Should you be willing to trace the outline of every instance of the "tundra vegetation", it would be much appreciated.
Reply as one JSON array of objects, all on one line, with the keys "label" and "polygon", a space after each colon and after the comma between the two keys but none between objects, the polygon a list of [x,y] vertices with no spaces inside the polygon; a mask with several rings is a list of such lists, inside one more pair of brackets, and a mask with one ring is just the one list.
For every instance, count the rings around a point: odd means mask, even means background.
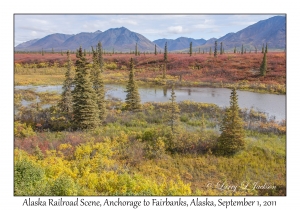
[{"label": "tundra vegetation", "polygon": [[[243,54],[223,52],[214,55],[210,52],[192,54],[167,52],[167,43],[164,53],[139,53],[137,48],[132,53],[104,52],[100,42],[96,49],[90,53],[80,48],[75,52],[15,53],[15,85],[28,85],[63,84],[63,93],[49,92],[40,93],[29,90],[15,90],[14,95],[15,116],[14,125],[14,195],[52,195],[56,196],[79,195],[163,195],[286,195],[286,124],[284,120],[280,122],[270,119],[263,113],[254,110],[239,109],[236,89],[285,94],[286,68],[285,53],[278,52],[250,53]],[[229,107],[223,108],[210,104],[188,101],[176,102],[176,93],[173,88],[169,102],[161,103],[141,103],[137,89],[140,84],[151,84],[169,86],[207,86],[232,88]],[[104,98],[104,83],[121,83],[127,85],[127,101]],[[239,185],[249,183],[248,189],[221,189],[220,185],[226,186]],[[21,100],[32,101],[27,107],[22,105]],[[261,74],[263,66],[268,66],[265,70]],[[40,101],[35,101],[38,96]]]}]

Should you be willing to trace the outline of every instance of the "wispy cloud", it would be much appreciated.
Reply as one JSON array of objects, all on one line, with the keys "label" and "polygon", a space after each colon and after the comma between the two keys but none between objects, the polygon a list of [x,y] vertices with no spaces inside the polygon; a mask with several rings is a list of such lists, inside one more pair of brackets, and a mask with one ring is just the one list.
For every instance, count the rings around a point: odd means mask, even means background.
[{"label": "wispy cloud", "polygon": [[119,18],[121,19],[113,19],[110,21],[111,23],[124,24],[137,25],[138,24],[137,21],[129,19],[123,18]]},{"label": "wispy cloud", "polygon": [[45,30],[41,28],[34,27],[28,26],[21,26],[18,28],[31,31],[47,32],[51,32],[51,31],[47,29]]},{"label": "wispy cloud", "polygon": [[181,26],[170,26],[172,27],[168,27],[167,31],[170,33],[179,34],[183,32],[183,27]]}]

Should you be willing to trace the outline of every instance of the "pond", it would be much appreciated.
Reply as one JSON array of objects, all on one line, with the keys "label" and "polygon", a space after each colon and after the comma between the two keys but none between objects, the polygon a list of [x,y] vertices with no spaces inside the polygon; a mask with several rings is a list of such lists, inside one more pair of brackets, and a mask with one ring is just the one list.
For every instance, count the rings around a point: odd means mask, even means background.
[{"label": "pond", "polygon": [[[241,91],[237,90],[238,97],[238,101],[240,108],[245,108],[249,109],[253,108],[254,110],[264,112],[270,117],[275,117],[276,120],[281,120],[286,119],[286,95],[267,94],[257,93],[245,91]],[[226,88],[193,87],[176,87],[175,90],[176,97],[176,101],[181,101],[188,100],[197,102],[208,103],[213,103],[221,107],[229,106],[230,96],[231,90]],[[139,87],[139,91],[141,98],[141,102],[166,102],[170,100],[171,89],[163,87]],[[109,84],[105,85],[106,93],[106,98],[116,98],[124,101],[126,97],[126,87],[122,85]],[[59,93],[63,92],[62,91],[62,85],[52,86],[15,86],[16,89],[31,89],[37,92],[55,91]]]}]

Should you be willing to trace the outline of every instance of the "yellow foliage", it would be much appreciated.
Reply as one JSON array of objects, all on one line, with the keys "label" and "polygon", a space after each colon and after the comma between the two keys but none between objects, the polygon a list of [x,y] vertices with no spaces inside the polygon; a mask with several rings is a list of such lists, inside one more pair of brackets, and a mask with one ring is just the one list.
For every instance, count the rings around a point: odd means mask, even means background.
[{"label": "yellow foliage", "polygon": [[31,126],[27,126],[26,123],[20,123],[19,121],[15,121],[14,124],[14,135],[17,137],[26,137],[35,136],[36,134],[33,130]]}]

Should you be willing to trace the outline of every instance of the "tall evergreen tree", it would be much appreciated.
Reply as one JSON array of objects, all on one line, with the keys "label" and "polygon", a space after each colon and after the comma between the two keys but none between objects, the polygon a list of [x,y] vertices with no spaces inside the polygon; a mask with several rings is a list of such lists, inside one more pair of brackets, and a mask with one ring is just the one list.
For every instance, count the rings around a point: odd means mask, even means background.
[{"label": "tall evergreen tree", "polygon": [[72,62],[70,58],[70,53],[71,52],[67,51],[67,69],[65,73],[65,78],[62,89],[63,89],[61,100],[58,105],[62,111],[68,119],[69,120],[71,120],[71,118],[73,110],[73,102],[72,91],[71,89],[74,81],[74,74],[72,65],[73,66]]},{"label": "tall evergreen tree", "polygon": [[164,54],[164,62],[167,62],[168,56],[167,46],[167,42],[165,43]]},{"label": "tall evergreen tree", "polygon": [[157,48],[155,43],[155,49],[154,54],[157,55]]},{"label": "tall evergreen tree", "polygon": [[221,41],[220,46],[220,54],[223,54],[223,43]]},{"label": "tall evergreen tree", "polygon": [[99,114],[99,118],[101,124],[104,121],[106,108],[105,105],[105,92],[103,79],[102,74],[101,59],[102,61],[101,56],[98,55],[101,54],[102,48],[102,46],[100,42],[99,42],[97,46],[97,50],[95,52],[93,48],[92,47],[93,53],[93,64],[91,74],[91,78],[96,95],[96,101],[98,106]]},{"label": "tall evergreen tree", "polygon": [[244,53],[244,49],[242,44],[241,53],[242,55]]},{"label": "tall evergreen tree", "polygon": [[214,53],[214,57],[217,57],[217,41],[215,41],[215,46]]},{"label": "tall evergreen tree", "polygon": [[139,55],[138,54],[138,47],[136,42],[135,51],[135,56]]},{"label": "tall evergreen tree", "polygon": [[126,91],[124,92],[127,92],[126,98],[125,100],[126,104],[125,108],[128,110],[132,111],[135,110],[139,110],[141,107],[140,96],[138,91],[138,87],[135,81],[134,74],[133,60],[131,57],[130,64],[130,68],[129,79],[128,83],[126,87]]},{"label": "tall evergreen tree", "polygon": [[266,53],[264,53],[263,61],[262,62],[260,68],[260,74],[261,76],[265,76],[266,75],[267,67],[267,62]]},{"label": "tall evergreen tree", "polygon": [[93,90],[93,85],[90,78],[91,78],[89,70],[87,65],[88,63],[86,59],[83,55],[81,46],[78,51],[78,58],[75,64],[76,68],[76,72],[74,81],[75,87],[73,91],[72,90],[73,96],[73,105],[74,125],[76,129],[93,129],[99,125],[99,115],[98,106],[96,102],[96,94],[94,88]]},{"label": "tall evergreen tree", "polygon": [[190,42],[190,48],[189,53],[191,57],[192,55],[192,42]]},{"label": "tall evergreen tree", "polygon": [[265,53],[268,53],[268,47],[266,42]]},{"label": "tall evergreen tree", "polygon": [[100,41],[97,46],[98,62],[101,73],[103,73],[103,68],[104,64],[103,53],[102,43]]},{"label": "tall evergreen tree", "polygon": [[178,105],[176,101],[176,97],[174,89],[174,85],[173,84],[171,94],[171,98],[169,99],[171,102],[169,110],[170,118],[170,124],[173,135],[174,134],[176,129],[174,128],[176,128],[176,124],[177,124],[179,120],[179,116],[180,110]]},{"label": "tall evergreen tree", "polygon": [[244,132],[243,121],[239,114],[238,98],[235,87],[234,89],[233,87],[230,98],[230,107],[226,109],[225,114],[222,121],[221,127],[220,129],[222,133],[221,134],[217,141],[218,154],[228,156],[234,155],[237,152],[244,148],[245,144],[244,137],[245,136]]},{"label": "tall evergreen tree", "polygon": [[235,54],[236,52],[236,47],[235,45],[234,52]]}]

